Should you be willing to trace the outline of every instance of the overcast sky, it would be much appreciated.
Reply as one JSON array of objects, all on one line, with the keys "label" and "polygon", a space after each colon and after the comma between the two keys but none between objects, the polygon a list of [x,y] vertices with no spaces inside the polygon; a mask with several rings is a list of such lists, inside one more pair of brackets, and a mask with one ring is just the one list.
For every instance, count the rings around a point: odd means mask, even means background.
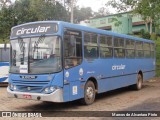
[{"label": "overcast sky", "polygon": [[[76,0],[78,1],[77,4],[78,6],[83,7],[91,7],[94,12],[98,12],[99,8],[103,7],[107,7],[104,5],[106,4],[108,0]],[[111,13],[116,13],[116,10],[110,7],[108,9],[110,10],[107,10]],[[12,0],[13,3],[15,0]]]},{"label": "overcast sky", "polygon": [[[106,7],[105,5],[106,4],[108,0],[78,0],[77,6],[78,5],[81,7],[91,7],[93,11],[98,12],[98,10],[102,7]],[[108,11],[112,13],[116,13],[116,10],[110,7],[107,7],[109,9]]]}]

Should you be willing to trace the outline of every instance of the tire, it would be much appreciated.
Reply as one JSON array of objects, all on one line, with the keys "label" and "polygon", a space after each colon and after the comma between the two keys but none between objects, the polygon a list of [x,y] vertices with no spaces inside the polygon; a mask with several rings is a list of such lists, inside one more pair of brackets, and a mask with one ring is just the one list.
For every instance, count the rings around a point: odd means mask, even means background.
[{"label": "tire", "polygon": [[133,87],[135,90],[139,90],[143,88],[142,87],[143,79],[141,74],[138,74],[137,78],[137,82],[136,83]]},{"label": "tire", "polygon": [[81,103],[85,105],[89,105],[93,103],[95,100],[96,91],[95,90],[95,86],[93,82],[92,81],[88,81],[85,86],[84,91],[84,97],[85,98],[81,99]]}]

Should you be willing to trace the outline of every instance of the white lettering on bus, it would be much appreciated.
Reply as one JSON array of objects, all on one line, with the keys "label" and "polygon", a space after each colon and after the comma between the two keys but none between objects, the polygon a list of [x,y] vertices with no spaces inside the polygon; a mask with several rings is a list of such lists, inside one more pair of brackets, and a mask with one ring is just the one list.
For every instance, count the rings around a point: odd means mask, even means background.
[{"label": "white lettering on bus", "polygon": [[120,70],[125,69],[126,65],[121,65],[123,64],[119,65],[114,65],[112,66],[112,70]]},{"label": "white lettering on bus", "polygon": [[44,27],[39,26],[36,28],[29,28],[27,29],[23,28],[19,30],[18,29],[16,35],[28,34],[39,33],[43,33],[48,31],[48,29],[52,28],[50,26]]}]

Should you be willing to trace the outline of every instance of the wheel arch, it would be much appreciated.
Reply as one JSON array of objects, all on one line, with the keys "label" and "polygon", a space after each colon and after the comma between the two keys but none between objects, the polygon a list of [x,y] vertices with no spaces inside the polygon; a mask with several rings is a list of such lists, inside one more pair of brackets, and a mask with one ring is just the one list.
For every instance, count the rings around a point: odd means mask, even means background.
[{"label": "wheel arch", "polygon": [[142,82],[143,80],[143,74],[142,70],[139,70],[138,75],[139,73],[142,77]]}]

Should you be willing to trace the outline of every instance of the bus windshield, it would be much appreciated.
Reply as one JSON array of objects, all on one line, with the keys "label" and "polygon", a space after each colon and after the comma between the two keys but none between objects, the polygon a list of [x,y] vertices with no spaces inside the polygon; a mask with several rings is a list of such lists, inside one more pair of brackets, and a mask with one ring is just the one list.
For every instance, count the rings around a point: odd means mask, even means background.
[{"label": "bus windshield", "polygon": [[[11,43],[11,65],[10,72],[17,73],[29,73],[33,74],[50,73],[58,72],[62,69],[61,54],[61,42],[60,37],[56,36],[51,36],[47,37],[41,36],[39,37],[27,38],[12,40]],[[24,67],[23,68],[23,69],[20,68]],[[24,68],[25,66],[25,70]]]}]

